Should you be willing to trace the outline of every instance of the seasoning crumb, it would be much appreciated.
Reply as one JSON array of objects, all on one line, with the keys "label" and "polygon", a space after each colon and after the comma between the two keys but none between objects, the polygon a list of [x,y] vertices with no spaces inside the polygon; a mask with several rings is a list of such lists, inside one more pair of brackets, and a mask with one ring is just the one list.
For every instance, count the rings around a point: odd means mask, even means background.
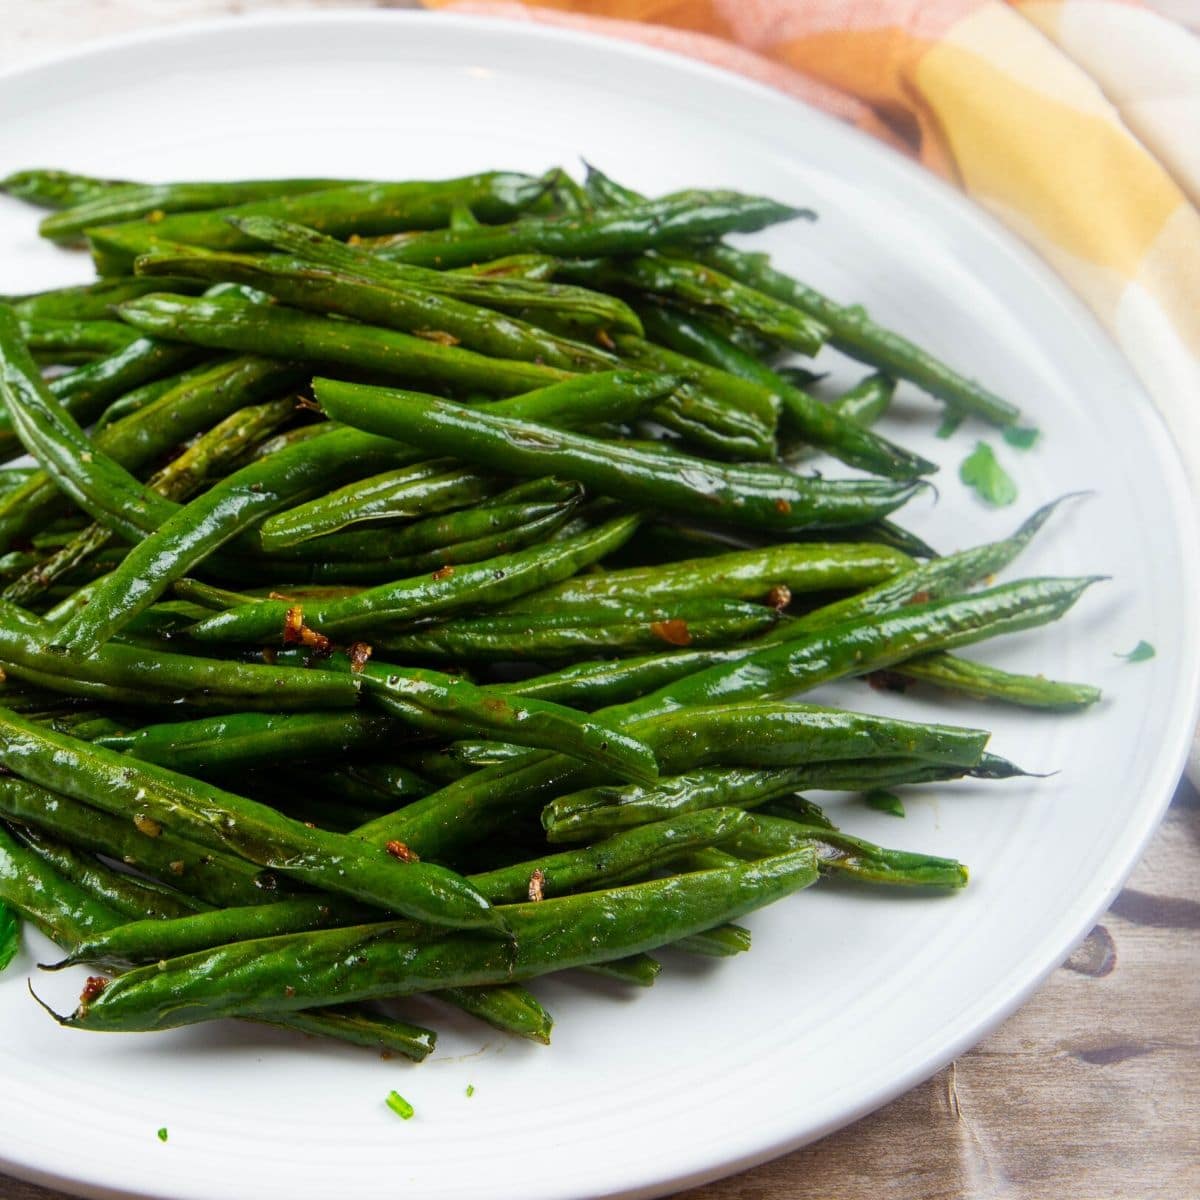
[{"label": "seasoning crumb", "polygon": [[81,1005],[85,1006],[100,996],[108,985],[109,981],[106,977],[96,976],[88,976],[81,992],[80,1001]]},{"label": "seasoning crumb", "polygon": [[688,646],[692,639],[686,620],[674,618],[652,622],[650,626],[651,632],[659,639],[669,644],[677,646]]},{"label": "seasoning crumb", "polygon": [[282,638],[285,645],[301,645],[311,648],[318,654],[327,654],[333,648],[329,638],[304,624],[302,607],[297,604],[286,609]]},{"label": "seasoning crumb", "polygon": [[133,822],[138,831],[144,835],[151,838],[156,838],[160,836],[162,832],[162,826],[156,821],[143,813],[139,813],[133,817]]},{"label": "seasoning crumb", "polygon": [[185,862],[181,860],[176,860],[169,863],[169,868],[172,873],[176,875],[183,875],[185,872]]},{"label": "seasoning crumb", "polygon": [[788,607],[792,599],[791,589],[784,583],[772,585],[767,594],[767,604],[777,612],[781,612]]},{"label": "seasoning crumb", "polygon": [[390,1110],[402,1119],[407,1121],[414,1116],[415,1110],[412,1105],[393,1089],[388,1095],[385,1102]]},{"label": "seasoning crumb", "polygon": [[353,643],[350,647],[348,653],[351,673],[360,674],[373,653],[373,647],[367,643],[359,641]]},{"label": "seasoning crumb", "polygon": [[454,574],[454,567],[448,564],[438,569],[432,573],[432,580],[439,581],[448,578]]},{"label": "seasoning crumb", "polygon": [[528,899],[532,902],[539,902],[543,900],[544,896],[545,874],[541,868],[537,868],[531,873],[528,885]]},{"label": "seasoning crumb", "polygon": [[447,331],[430,329],[413,330],[415,336],[445,346],[456,346],[460,344],[460,339]]},{"label": "seasoning crumb", "polygon": [[402,862],[411,863],[420,861],[418,854],[401,841],[393,840],[386,843],[386,850],[389,855]]},{"label": "seasoning crumb", "polygon": [[606,329],[601,328],[597,330],[595,336],[598,343],[605,349],[609,351],[615,351],[616,345]]}]

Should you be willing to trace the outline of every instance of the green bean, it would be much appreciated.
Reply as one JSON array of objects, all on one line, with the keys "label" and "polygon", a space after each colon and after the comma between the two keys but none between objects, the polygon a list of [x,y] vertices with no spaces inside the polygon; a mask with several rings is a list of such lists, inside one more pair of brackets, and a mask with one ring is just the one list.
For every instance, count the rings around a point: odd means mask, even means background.
[{"label": "green bean", "polygon": [[1015,424],[1020,417],[1019,409],[973,380],[966,377],[900,335],[873,322],[860,306],[841,306],[815,290],[779,272],[754,256],[728,247],[716,246],[701,251],[698,258],[814,317],[829,329],[831,346],[896,378],[911,381],[933,396],[944,401],[952,410],[971,413],[1000,426]]},{"label": "green bean", "polygon": [[540,894],[546,898],[645,878],[655,868],[671,862],[695,849],[722,843],[744,827],[749,828],[750,817],[733,808],[714,809],[624,832],[586,848],[551,855],[469,876],[473,884],[494,904],[514,903],[529,898],[532,877],[538,871]]},{"label": "green bean", "polygon": [[[396,745],[399,724],[451,739],[465,735],[494,736],[531,747],[553,747],[633,779],[655,778],[654,756],[635,739],[569,709],[537,701],[514,702],[495,690],[484,692],[467,681],[433,672],[368,663],[357,670],[365,694],[393,720],[353,711],[299,714],[246,713],[146,726],[134,733],[98,738],[96,744],[197,775],[228,771],[244,765],[348,754],[353,751]],[[356,669],[344,654],[324,664],[347,672]]]},{"label": "green bean", "polygon": [[[10,902],[59,945],[76,945],[98,932],[124,924],[122,915],[61,875],[40,858],[10,836],[0,824],[0,899]],[[432,1032],[403,1022],[366,1013],[348,1006],[295,1013],[265,1022],[309,1034],[329,1037],[421,1060],[432,1050],[437,1037]]]},{"label": "green bean", "polygon": [[11,418],[23,442],[64,492],[97,520],[131,540],[137,540],[144,530],[152,529],[170,516],[174,506],[137,481],[124,467],[90,441],[79,426],[43,384],[20,341],[10,309],[0,306],[0,388]]},{"label": "green bean", "polygon": [[1075,711],[1089,707],[1101,698],[1101,690],[1090,685],[1049,680],[1042,676],[1021,675],[945,653],[939,653],[906,661],[891,668],[901,679],[927,683],[978,699],[993,699],[1026,707],[1064,711]]},{"label": "green bean", "polygon": [[0,740],[8,766],[25,778],[112,812],[136,814],[142,824],[171,828],[211,848],[226,850],[281,874],[430,923],[456,927],[495,930],[504,926],[482,897],[455,873],[425,862],[398,862],[387,850],[364,847],[358,840],[313,830],[255,802],[145,762],[37,727],[19,716],[0,710]]},{"label": "green bean", "polygon": [[329,672],[255,665],[157,651],[152,657],[137,647],[113,643],[88,656],[57,649],[46,650],[55,635],[54,628],[7,602],[0,601],[0,661],[9,675],[65,695],[98,698],[139,706],[150,704],[186,704],[193,707],[230,711],[281,711],[354,707],[358,691],[352,679]]},{"label": "green bean", "polygon": [[484,499],[496,489],[496,478],[457,464],[451,459],[442,458],[421,462],[363,479],[265,521],[272,529],[262,534],[263,549],[270,553],[363,522],[394,521],[423,517],[465,506]]},{"label": "green bean", "polygon": [[204,776],[267,763],[338,758],[361,750],[393,746],[399,738],[395,723],[380,714],[350,710],[304,713],[241,713],[147,725],[132,733],[98,737],[92,744],[124,753],[135,759],[158,763],[183,773]]},{"label": "green bean", "polygon": [[304,771],[303,778],[305,784],[319,792],[332,793],[338,798],[382,811],[391,811],[433,790],[436,784],[414,770],[402,765],[383,763],[349,763],[330,770]]},{"label": "green bean", "polygon": [[773,694],[887,666],[924,653],[970,644],[985,638],[1049,623],[1067,612],[1097,577],[1023,580],[966,597],[905,606],[879,616],[845,621],[763,648],[738,661],[720,663],[666,686],[625,708],[642,716],[684,705],[707,704]]},{"label": "green bean", "polygon": [[[339,636],[372,629],[382,622],[432,615],[481,604],[494,605],[565,578],[617,548],[636,529],[637,516],[625,516],[563,541],[503,555],[477,563],[385,584],[343,599],[304,605],[303,622],[327,636]],[[277,642],[282,639],[290,605],[285,601],[263,601],[218,614],[194,625],[188,635],[202,642]]]},{"label": "green bean", "polygon": [[187,293],[201,290],[202,285],[196,281],[180,278],[169,280],[128,276],[98,280],[90,284],[58,288],[13,298],[9,301],[19,317],[23,319],[44,318],[81,321],[110,319],[116,305],[149,292],[169,290]]},{"label": "green bean", "polygon": [[383,239],[370,246],[383,259],[444,270],[506,255],[533,252],[572,258],[635,254],[652,248],[734,232],[752,232],[799,215],[799,210],[772,201],[733,192],[681,192],[622,210],[574,218],[529,217],[511,224],[466,231],[443,231]]},{"label": "green bean", "polygon": [[1075,498],[1075,494],[1067,494],[1040,507],[1007,538],[977,546],[924,563],[873,588],[823,607],[801,619],[805,630],[824,628],[854,618],[878,614],[928,598],[941,598],[960,592],[1003,569],[1019,555],[1063,502]]},{"label": "green bean", "polygon": [[384,1058],[398,1054],[418,1063],[434,1051],[437,1036],[435,1032],[399,1019],[348,1006],[339,1006],[295,1012],[282,1019],[249,1018],[262,1023],[275,1025],[311,1036],[325,1037],[379,1051]]},{"label": "green bean", "polygon": [[[122,564],[95,589],[87,606],[78,610],[59,628],[58,643],[85,654],[95,650],[127,621],[155,601],[173,582],[260,516],[276,510],[322,483],[365,465],[402,461],[412,453],[391,441],[328,426],[325,435],[299,443],[236,471],[184,507],[172,506],[155,525],[155,531],[131,550]],[[153,497],[159,506],[168,503]]]},{"label": "green bean", "polygon": [[0,900],[14,908],[58,944],[69,944],[77,936],[100,931],[119,921],[119,917],[77,885],[60,877],[28,847],[20,843],[4,825],[0,822]]},{"label": "green bean", "polygon": [[671,948],[706,957],[729,957],[748,951],[751,947],[751,931],[735,924],[724,924],[696,934],[672,944]]},{"label": "green bean", "polygon": [[421,289],[406,283],[388,286],[349,271],[281,255],[243,255],[182,249],[182,251],[161,251],[136,260],[139,274],[183,275],[209,280],[231,279],[256,287],[295,309],[353,318],[375,327],[400,331],[498,358],[541,363],[566,370],[591,370],[614,364],[612,356],[586,344],[560,337],[519,319],[448,296],[444,292]]},{"label": "green bean", "polygon": [[45,831],[59,840],[125,864],[209,905],[242,907],[261,905],[272,884],[255,865],[232,855],[205,848],[164,828],[157,837],[149,837],[139,831],[127,814],[114,815],[18,778],[4,777],[0,779],[0,813],[6,819]]},{"label": "green bean", "polygon": [[107,180],[61,170],[38,168],[13,172],[0,181],[0,190],[34,205],[52,209],[61,209],[87,202],[115,188],[128,186],[127,181]]},{"label": "green bean", "polygon": [[[779,400],[781,424],[785,432],[789,431],[851,465],[894,478],[909,478],[937,471],[936,465],[872,432],[833,406],[823,405],[806,392],[794,386],[702,320],[661,310],[648,310],[643,314],[649,335],[708,367],[696,368],[698,381],[709,387],[731,388],[730,377],[743,381],[742,387],[758,387]],[[623,351],[631,353],[633,360],[647,365],[672,363],[677,374],[684,371],[677,355],[649,349],[631,338],[619,343]]]},{"label": "green bean", "polygon": [[275,937],[291,933],[318,930],[379,919],[378,910],[326,895],[292,897],[276,901],[200,912],[167,921],[158,919],[132,920],[100,932],[76,943],[65,958],[52,965],[55,970],[82,963],[96,963],[125,969],[239,941]]},{"label": "green bean", "polygon": [[755,859],[769,857],[811,845],[816,851],[819,865],[825,870],[867,882],[904,886],[936,887],[956,889],[964,887],[968,881],[968,868],[954,859],[884,848],[836,829],[806,825],[770,816],[755,813],[753,822],[730,839],[730,847],[737,856]]},{"label": "green bean", "polygon": [[384,234],[397,230],[435,228],[446,223],[455,204],[467,203],[482,220],[509,220],[543,194],[544,182],[524,175],[492,172],[435,182],[373,183],[348,184],[310,192],[199,212],[174,214],[158,221],[137,221],[88,229],[88,237],[107,259],[127,260],[152,248],[156,241],[176,242],[219,249],[252,248],[256,241],[230,223],[233,218],[266,217],[298,223],[335,237]]},{"label": "green bean", "polygon": [[304,227],[261,218],[239,220],[238,227],[245,233],[273,247],[306,260],[342,270],[392,288],[413,287],[450,296],[461,301],[503,311],[551,312],[585,326],[641,333],[641,325],[635,313],[621,300],[605,293],[566,285],[539,282],[556,272],[559,263],[554,259],[536,255],[510,256],[457,271],[442,271],[387,261],[361,248],[348,245]]},{"label": "green bean", "polygon": [[[678,679],[630,704],[602,710],[607,717],[634,723],[622,726],[648,741],[658,756],[661,772],[672,772],[672,756],[691,743],[695,731],[703,727],[698,720],[673,743],[659,741],[664,735],[647,720],[654,713],[701,714],[696,705],[728,705],[731,716],[718,730],[733,729],[735,704],[749,698],[795,691],[850,674],[863,673],[918,654],[962,645],[1004,632],[1036,626],[1060,617],[1094,580],[1029,580],[969,597],[914,606],[837,625],[745,654],[713,651],[715,665]],[[424,838],[436,839],[439,846],[486,833],[489,821],[518,803],[534,805],[554,786],[560,793],[589,784],[565,760],[539,756],[490,768],[414,803],[393,819],[374,822],[359,833],[372,838],[388,833],[420,847]],[[851,740],[845,740],[833,754],[810,754],[809,761],[842,757]],[[469,832],[454,816],[466,806],[474,822]],[[765,756],[752,765],[770,765]]]},{"label": "green bean", "polygon": [[105,188],[97,195],[44,218],[39,227],[40,236],[57,241],[72,240],[94,227],[144,218],[152,224],[165,214],[204,211],[345,186],[349,181],[326,179],[280,179],[225,182],[180,182],[160,184],[130,184]]},{"label": "green bean", "polygon": [[12,829],[13,835],[37,856],[94,899],[127,917],[143,917],[158,921],[188,916],[196,911],[196,904],[161,886],[115,870],[94,857],[57,842],[40,831],[17,826]]},{"label": "green bean", "polygon": [[648,601],[685,595],[691,598],[705,597],[766,602],[774,594],[786,603],[782,591],[793,594],[869,587],[895,577],[913,562],[904,554],[868,543],[842,544],[801,543],[777,545],[654,566],[629,568],[581,577],[523,597],[507,606],[505,612],[559,612],[566,608],[589,605],[601,597]]},{"label": "green bean", "polygon": [[[1020,415],[1018,409],[894,332],[874,323],[860,306],[840,306],[812,288],[772,268],[766,256],[719,244],[696,249],[695,256],[700,262],[715,267],[738,282],[743,283],[816,319],[830,331],[830,343],[842,352],[896,378],[911,381],[958,411],[972,412],[1001,425],[1014,424]],[[590,167],[587,186],[606,203],[626,207],[641,201],[639,194],[618,184]]]},{"label": "green bean", "polygon": [[385,629],[373,634],[373,645],[392,654],[421,659],[492,661],[578,659],[604,654],[631,654],[669,645],[724,645],[762,632],[780,619],[773,609],[761,605],[710,599],[687,600],[646,605],[622,604],[616,612],[597,604],[590,608],[574,606],[560,612],[541,612],[457,619],[394,633]]},{"label": "green bean", "polygon": [[459,987],[445,988],[429,993],[432,997],[447,1003],[503,1031],[548,1045],[554,1020],[530,992],[518,984],[500,984],[487,987]]},{"label": "green bean", "polygon": [[[668,392],[675,383],[672,377],[627,370],[579,377],[500,402],[527,417],[568,428],[636,415],[646,404]],[[444,470],[447,460],[420,463],[382,476],[360,480],[290,511],[269,518],[262,527],[262,546],[269,553],[310,538],[340,529],[356,518],[361,506],[362,518],[375,514],[377,504],[392,504],[393,485],[404,487],[409,481],[418,482],[437,466]],[[398,515],[409,515],[402,509]]]},{"label": "green bean", "polygon": [[[547,539],[564,536],[568,532],[570,519],[579,509],[583,491],[575,486],[575,494],[560,502],[463,512],[461,522],[446,521],[431,528],[422,521],[423,530],[412,527],[413,538],[435,537],[441,527],[452,532],[478,523],[482,511],[490,528],[480,536],[451,541],[425,551],[388,557],[385,552],[393,545],[403,548],[411,539],[401,536],[410,530],[397,530],[377,539],[377,547],[386,557],[352,563],[341,559],[352,548],[341,542],[330,562],[312,565],[308,571],[310,578],[375,583],[398,575],[415,575],[473,564],[543,544]],[[333,535],[348,540],[351,535]]]},{"label": "green bean", "polygon": [[[403,469],[348,486],[264,521],[260,531],[262,546],[269,553],[300,544],[324,561],[347,559],[360,562],[373,557],[391,560],[508,530],[565,505],[575,507],[583,497],[579,486],[550,479],[523,482],[505,491],[489,494],[479,506],[445,514],[422,504],[423,518],[400,527],[373,528],[342,533],[332,532],[347,509],[359,515],[382,493],[389,495],[389,506],[397,502],[395,496],[409,488],[401,480]],[[420,464],[410,477],[417,497],[422,493],[420,476],[433,469],[430,464]],[[433,475],[433,479],[444,480],[446,475]],[[421,501],[414,498],[414,510]]]},{"label": "green bean", "polygon": [[431,942],[416,942],[379,924],[241,943],[179,958],[121,976],[64,1021],[73,1027],[111,1031],[163,1028],[244,1013],[270,1015],[314,1007],[336,992],[340,999],[359,1001],[445,987],[512,982],[544,973],[644,952],[733,918],[811,884],[817,871],[811,849],[712,872],[700,872],[603,892],[504,907],[505,918],[516,935],[514,942],[489,942],[462,934]]},{"label": "green bean", "polygon": [[576,479],[597,491],[636,504],[673,511],[703,511],[720,520],[770,529],[812,528],[869,522],[900,506],[920,489],[920,484],[877,481],[829,481],[800,478],[776,467],[756,464],[729,466],[662,449],[654,452],[558,430],[536,422],[496,417],[431,397],[318,379],[315,384],[320,403],[331,416],[414,443],[432,453],[452,453],[461,459],[524,476],[556,475]]},{"label": "green bean", "polygon": [[[977,766],[960,762],[943,764],[901,757],[896,759],[880,758],[862,761],[815,761],[792,767],[734,767],[704,768],[644,785],[601,785],[554,798],[543,810],[542,821],[549,841],[557,843],[612,836],[620,831],[719,807],[751,810],[774,799],[808,789],[860,791],[959,778],[976,774]],[[996,756],[984,755],[989,769]]]},{"label": "green bean", "polygon": [[[280,400],[243,409],[227,417],[147,481],[148,487],[169,499],[182,501],[199,488],[208,477],[227,467],[251,445],[289,419],[295,410],[291,400]],[[3,589],[3,598],[17,604],[27,604],[53,583],[109,544],[112,534],[104,525],[94,524],[85,528],[53,555]]]},{"label": "green bean", "polygon": [[453,737],[478,735],[538,748],[551,748],[630,779],[654,779],[658,773],[654,755],[645,744],[612,726],[557,705],[506,697],[502,691],[484,691],[467,681],[427,670],[405,669],[377,663],[365,663],[359,674],[365,696],[395,719],[432,734]]},{"label": "green bean", "polygon": [[458,347],[392,330],[309,314],[280,306],[265,306],[229,298],[198,298],[151,293],[120,305],[121,317],[144,332],[172,341],[181,341],[208,348],[267,354],[325,364],[337,364],[393,377],[418,379],[493,394],[511,394],[561,381],[569,374],[557,368],[512,360],[498,360]]},{"label": "green bean", "polygon": [[808,356],[817,355],[828,333],[820,322],[790,305],[780,302],[713,269],[680,257],[655,255],[643,255],[612,261],[586,262],[567,264],[566,274],[569,279],[613,290],[638,292],[666,298],[690,308],[717,314],[747,328],[771,342]]},{"label": "green bean", "polygon": [[603,963],[588,964],[580,969],[588,974],[613,980],[623,984],[642,987],[649,987],[653,985],[662,969],[661,963],[648,955],[639,954]]},{"label": "green bean", "polygon": [[[445,276],[448,284],[457,276],[506,278],[539,282],[552,280],[559,266],[558,260],[552,256],[537,254],[516,254],[470,265],[447,272],[435,272],[439,277]],[[603,299],[612,299],[600,293],[584,292],[588,295]],[[314,260],[319,260],[319,255],[309,254]],[[284,243],[279,243],[280,248],[288,248]]]},{"label": "green bean", "polygon": [[[171,345],[145,338],[139,338],[115,353],[79,367],[49,382],[47,388],[68,413],[85,424],[95,418],[109,401],[132,388],[190,365],[198,359],[199,353],[194,348]],[[0,459],[9,458],[21,452],[21,444],[14,431],[10,415],[0,408]]]},{"label": "green bean", "polygon": [[[871,426],[885,414],[894,397],[896,381],[883,373],[875,373],[867,376],[832,400],[827,408],[844,420],[864,428]],[[918,537],[887,522],[880,522],[875,532],[879,540],[905,550],[916,557],[936,557],[935,553]],[[803,439],[802,433],[794,445],[783,445],[780,457],[791,464],[813,456],[818,450]],[[798,427],[804,425],[804,415],[799,404],[794,403],[787,407],[786,418]],[[781,371],[775,373],[783,378]]]},{"label": "green bean", "polygon": [[1041,507],[1008,538],[978,546],[916,567],[861,593],[821,608],[766,633],[754,642],[722,650],[687,650],[612,663],[578,664],[512,686],[520,694],[586,707],[627,702],[678,679],[723,662],[739,661],[764,645],[862,617],[878,616],[903,606],[921,596],[936,597],[959,592],[1011,563],[1032,539],[1065,497]]},{"label": "green bean", "polygon": [[[812,762],[891,758],[903,758],[950,766],[972,767],[979,761],[988,737],[983,731],[899,721],[796,704],[740,702],[682,708],[644,717],[608,710],[627,722],[622,727],[653,748],[661,774],[677,774],[710,765],[788,766]],[[396,838],[428,857],[446,858],[468,843],[484,838],[499,824],[510,820],[514,811],[532,812],[552,797],[607,781],[600,772],[559,755],[530,754],[481,770],[355,830],[357,837],[381,844]]]},{"label": "green bean", "polygon": [[[469,880],[496,905],[527,900],[535,872],[541,872],[539,884],[543,898],[589,889],[594,884],[609,886],[642,878],[657,866],[696,850],[725,841],[742,828],[753,828],[749,817],[732,809],[704,813],[622,834],[587,849],[569,851],[470,876]],[[340,898],[303,896],[176,919],[134,921],[81,942],[58,967],[81,962],[104,962],[127,966],[158,961],[226,944],[373,920],[372,911]]]},{"label": "green bean", "polygon": [[19,317],[19,325],[22,336],[31,353],[47,362],[59,364],[90,361],[97,357],[116,353],[127,348],[139,335],[127,325],[112,320],[67,320],[44,317]]}]

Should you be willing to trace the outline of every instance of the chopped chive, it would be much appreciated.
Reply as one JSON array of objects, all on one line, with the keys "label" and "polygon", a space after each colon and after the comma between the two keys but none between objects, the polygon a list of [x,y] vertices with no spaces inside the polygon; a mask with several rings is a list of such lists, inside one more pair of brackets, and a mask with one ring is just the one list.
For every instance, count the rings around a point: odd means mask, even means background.
[{"label": "chopped chive", "polygon": [[974,450],[961,464],[959,474],[962,482],[973,488],[983,500],[995,506],[1005,506],[1013,503],[1017,497],[1017,489],[1015,483],[995,458],[994,452],[989,444],[979,440]]},{"label": "chopped chive", "polygon": [[412,1105],[393,1089],[388,1095],[385,1102],[390,1110],[404,1120],[412,1119],[415,1111]]},{"label": "chopped chive", "polygon": [[1132,663],[1145,661],[1155,657],[1156,651],[1153,645],[1144,640],[1140,640],[1131,652],[1114,655]]},{"label": "chopped chive", "polygon": [[1040,430],[1035,427],[1008,426],[1002,430],[1002,436],[1006,443],[1018,449],[1027,450],[1033,447],[1041,436]]},{"label": "chopped chive", "polygon": [[877,810],[902,818],[906,816],[905,810],[902,802],[898,796],[889,791],[881,789],[874,789],[864,794],[864,800],[867,805]]},{"label": "chopped chive", "polygon": [[157,1136],[159,1141],[165,1143],[168,1141],[168,1131],[166,1127],[163,1127],[157,1130]]},{"label": "chopped chive", "polygon": [[473,1084],[468,1084],[465,1090],[465,1094],[468,1099],[473,1096],[475,1092],[475,1088]]}]

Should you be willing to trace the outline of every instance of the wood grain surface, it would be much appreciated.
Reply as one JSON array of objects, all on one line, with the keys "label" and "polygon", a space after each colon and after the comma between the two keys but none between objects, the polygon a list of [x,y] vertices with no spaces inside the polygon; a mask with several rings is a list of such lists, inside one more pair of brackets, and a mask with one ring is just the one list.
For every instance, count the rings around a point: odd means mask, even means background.
[{"label": "wood grain surface", "polygon": [[[683,1194],[682,1200],[1198,1200],[1200,1184],[1200,796],[1185,782],[1146,855],[1108,913],[1029,1002],[982,1043],[939,1074],[874,1114],[810,1147],[742,1174]],[[93,37],[176,21],[266,8],[369,7],[347,0],[0,0],[0,66],[11,66]],[[2,1200],[65,1200],[64,1195],[0,1175]],[[385,0],[376,7],[409,7],[405,0]],[[1173,0],[1187,16],[1195,0]]]}]

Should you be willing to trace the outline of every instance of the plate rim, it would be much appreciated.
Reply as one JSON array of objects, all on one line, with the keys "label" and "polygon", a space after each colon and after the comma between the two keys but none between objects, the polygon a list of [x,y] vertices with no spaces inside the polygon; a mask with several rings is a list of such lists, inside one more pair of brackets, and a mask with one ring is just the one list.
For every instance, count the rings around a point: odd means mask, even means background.
[{"label": "plate rim", "polygon": [[[1200,531],[1180,449],[1160,413],[1120,347],[1078,295],[1031,247],[958,189],[862,131],[795,97],[739,74],[677,52],[632,41],[604,32],[583,31],[530,19],[520,20],[418,9],[366,9],[301,11],[275,10],[175,22],[98,38],[60,52],[50,52],[0,70],[0,89],[92,59],[162,43],[276,27],[369,26],[418,22],[544,42],[593,47],[599,41],[612,54],[655,61],[722,87],[736,87],[784,108],[791,106],[884,157],[929,199],[955,209],[975,226],[975,232],[1019,257],[1023,267],[1046,279],[1120,359],[1137,385],[1136,403],[1142,418],[1157,428],[1154,450],[1164,470],[1157,483],[1170,509],[1180,541],[1194,550],[1181,564],[1185,595],[1200,597]],[[1025,961],[1017,984],[980,1019],[854,1104],[839,1106],[836,1114],[803,1132],[769,1140],[732,1157],[692,1150],[693,1168],[675,1166],[602,1195],[644,1199],[703,1184],[750,1169],[820,1139],[859,1120],[925,1080],[991,1033],[1033,995],[1108,907],[1142,857],[1170,803],[1182,772],[1200,713],[1200,652],[1174,676],[1179,685],[1190,684],[1192,700],[1187,720],[1180,718],[1165,753],[1159,753],[1152,778],[1144,781],[1143,794],[1156,796],[1155,802],[1138,804],[1139,827],[1092,904],[1076,907],[1075,934],[1061,951]],[[167,1200],[181,1193],[95,1183],[56,1171],[53,1166],[15,1160],[0,1146],[0,1171],[42,1185],[93,1197],[160,1197]]]}]

